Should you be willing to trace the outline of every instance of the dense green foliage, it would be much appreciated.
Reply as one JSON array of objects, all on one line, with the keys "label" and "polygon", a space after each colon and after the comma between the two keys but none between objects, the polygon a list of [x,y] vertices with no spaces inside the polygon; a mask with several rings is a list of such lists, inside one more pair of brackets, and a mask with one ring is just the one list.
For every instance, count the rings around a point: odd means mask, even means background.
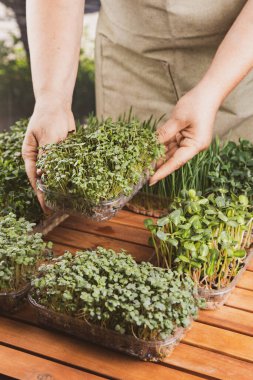
[{"label": "dense green foliage", "polygon": [[78,251],[75,256],[68,252],[61,257],[56,259],[52,264],[43,265],[39,268],[40,276],[33,281],[33,296],[37,302],[51,310],[77,317],[91,323],[117,331],[122,334],[133,334],[141,339],[150,340],[163,339],[171,335],[176,328],[180,326],[185,327],[189,325],[191,317],[196,316],[198,302],[195,297],[193,283],[187,276],[182,279],[178,273],[154,267],[149,263],[144,262],[138,265],[132,257],[123,251],[117,254],[112,250],[98,247],[96,251]]},{"label": "dense green foliage", "polygon": [[146,227],[151,231],[152,239],[157,255],[158,264],[181,272],[188,273],[199,286],[214,289],[228,285],[240,269],[247,254],[245,249],[250,245],[251,235],[253,224],[253,211],[248,202],[248,198],[244,195],[227,197],[225,190],[218,195],[210,194],[207,198],[197,195],[195,190],[190,190],[174,200],[171,207],[173,211],[168,215],[159,219],[155,224],[150,218],[145,221]]},{"label": "dense green foliage", "polygon": [[28,121],[26,120],[21,120],[11,127],[9,131],[0,133],[0,215],[7,214],[11,212],[15,213],[19,217],[23,217],[32,222],[37,222],[42,219],[43,214],[36,197],[31,187],[25,171],[25,168],[21,153],[22,144]]},{"label": "dense green foliage", "polygon": [[142,193],[138,195],[132,200],[133,204],[138,204],[145,205],[147,209],[156,208],[156,198],[152,203],[152,195],[157,195],[161,198],[162,208],[165,208],[167,199],[167,206],[174,198],[180,196],[182,190],[194,189],[197,191],[201,191],[204,196],[221,188],[226,188],[229,192],[237,195],[244,194],[249,197],[252,203],[253,187],[253,145],[250,141],[242,140],[237,144],[232,141],[225,143],[223,147],[217,137],[206,151],[201,152],[179,169],[152,187],[147,186],[143,188]]},{"label": "dense green foliage", "polygon": [[114,121],[110,118],[100,121],[94,117],[90,117],[87,127],[80,127],[76,133],[72,134],[64,141],[58,144],[52,144],[42,148],[43,153],[40,158],[37,165],[43,172],[41,179],[46,188],[51,192],[45,196],[57,202],[58,194],[78,197],[80,201],[76,205],[77,209],[81,208],[81,204],[85,199],[95,204],[100,202],[118,198],[119,196],[131,194],[133,186],[137,184],[147,171],[152,172],[152,165],[154,161],[161,157],[165,148],[159,144],[155,132],[155,123],[150,120],[141,122],[134,118],[122,118]]},{"label": "dense green foliage", "polygon": [[226,188],[230,192],[238,195],[243,193],[248,196],[251,201],[253,200],[253,145],[250,141],[244,140],[240,140],[238,144],[231,141],[226,143],[218,155],[214,157],[211,170],[209,170],[208,174],[211,190],[216,190],[219,188]]},{"label": "dense green foliage", "polygon": [[31,234],[34,224],[28,222],[23,218],[17,219],[14,214],[8,214],[10,215],[0,217],[0,292],[18,290],[30,281],[36,267],[37,261],[41,258],[46,246],[42,239],[41,234]]}]

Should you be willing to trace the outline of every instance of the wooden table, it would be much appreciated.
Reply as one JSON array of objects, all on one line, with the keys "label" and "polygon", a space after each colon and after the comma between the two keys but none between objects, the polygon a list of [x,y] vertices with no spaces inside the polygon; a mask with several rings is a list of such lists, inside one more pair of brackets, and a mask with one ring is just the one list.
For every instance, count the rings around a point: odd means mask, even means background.
[{"label": "wooden table", "polygon": [[[225,306],[216,311],[201,311],[198,319],[171,356],[167,358],[161,363],[146,363],[125,355],[102,348],[57,332],[45,330],[37,325],[35,316],[28,305],[16,315],[0,317],[0,367],[1,379],[7,379],[11,378],[35,380],[121,379],[128,380],[164,380],[223,379],[249,380],[253,378],[253,261]],[[74,252],[78,249],[100,245],[118,250],[124,248],[133,254],[138,261],[149,259],[152,252],[147,243],[148,233],[144,228],[143,223],[144,217],[123,210],[110,222],[96,223],[86,222],[79,218],[70,217],[47,236],[55,245],[55,253],[60,254],[67,249]]]}]

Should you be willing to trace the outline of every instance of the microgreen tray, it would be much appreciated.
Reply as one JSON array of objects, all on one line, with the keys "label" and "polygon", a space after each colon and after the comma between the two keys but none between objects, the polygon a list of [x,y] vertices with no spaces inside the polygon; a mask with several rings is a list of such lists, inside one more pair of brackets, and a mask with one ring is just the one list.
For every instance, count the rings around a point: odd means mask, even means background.
[{"label": "microgreen tray", "polygon": [[137,357],[142,360],[147,361],[159,361],[171,354],[173,350],[183,337],[185,333],[189,328],[178,328],[172,336],[162,341],[147,341],[139,339],[134,336],[120,334],[115,331],[103,328],[80,319],[52,311],[37,303],[29,293],[28,299],[33,308],[36,310],[37,318],[40,324],[48,328],[52,328],[69,334],[96,344]]},{"label": "microgreen tray", "polygon": [[97,204],[93,203],[89,200],[82,198],[79,196],[68,194],[68,195],[52,191],[46,188],[46,186],[39,181],[37,183],[38,188],[44,193],[45,202],[47,207],[55,211],[60,211],[67,214],[72,215],[80,216],[97,221],[107,220],[113,217],[116,213],[118,211],[123,208],[126,204],[143,186],[147,182],[147,177],[146,175],[140,179],[140,180],[137,184],[133,186],[131,194],[127,196],[126,195],[122,195],[116,199],[105,201],[101,201]]},{"label": "microgreen tray", "polygon": [[128,205],[126,205],[129,210],[134,212],[140,214],[153,217],[159,217],[157,218],[167,215],[169,212],[169,199],[158,195],[152,194],[147,194],[143,192],[139,192],[131,201],[126,204]]},{"label": "microgreen tray", "polygon": [[30,289],[30,284],[26,284],[24,287],[19,290],[15,291],[7,292],[0,292],[0,312],[7,312],[7,313],[16,311],[23,305],[27,295]]},{"label": "microgreen tray", "polygon": [[234,278],[229,285],[223,288],[219,289],[214,289],[198,288],[198,293],[200,297],[205,299],[206,301],[204,309],[208,310],[212,310],[220,308],[225,303],[238,282],[243,274],[246,270],[248,265],[253,258],[253,249],[250,249],[242,267]]}]

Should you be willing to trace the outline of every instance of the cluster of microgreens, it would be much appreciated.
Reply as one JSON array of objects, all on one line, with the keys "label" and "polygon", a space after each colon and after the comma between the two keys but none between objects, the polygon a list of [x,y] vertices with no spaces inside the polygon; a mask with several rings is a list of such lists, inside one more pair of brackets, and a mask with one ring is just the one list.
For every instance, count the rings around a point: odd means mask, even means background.
[{"label": "cluster of microgreens", "polygon": [[89,118],[87,126],[78,128],[77,132],[72,134],[64,141],[58,144],[48,145],[42,148],[42,154],[37,165],[43,172],[41,179],[46,188],[45,197],[51,204],[57,205],[62,196],[66,196],[70,203],[70,207],[79,211],[86,208],[88,203],[97,204],[101,201],[106,201],[118,198],[122,195],[130,195],[133,188],[147,172],[152,172],[152,164],[164,154],[164,147],[159,144],[155,132],[155,123],[150,119],[142,123],[130,115],[129,118],[121,118],[114,122],[111,118],[100,121],[95,117]]},{"label": "cluster of microgreens", "polygon": [[227,197],[226,190],[221,190],[219,195],[213,193],[206,198],[196,194],[196,190],[190,190],[182,193],[181,197],[176,198],[171,206],[171,214],[159,219],[155,223],[150,219],[145,220],[145,225],[151,232],[152,240],[157,256],[158,266],[175,269],[180,273],[188,273],[198,286],[213,289],[224,287],[230,283],[242,266],[247,254],[246,249],[250,245],[253,222],[253,211],[245,195]]},{"label": "cluster of microgreens", "polygon": [[41,257],[47,246],[50,247],[50,243],[46,245],[43,241],[40,233],[33,234],[31,233],[34,225],[23,218],[17,219],[14,214],[10,213],[9,215],[0,217],[0,292],[18,290],[30,282],[32,275],[33,275],[38,261]]},{"label": "cluster of microgreens", "polygon": [[0,133],[0,215],[6,215],[10,212],[15,213],[19,217],[23,217],[32,222],[37,222],[41,219],[43,215],[36,196],[32,190],[26,174],[23,160],[21,154],[21,149],[28,121],[26,120],[21,120],[11,127],[9,131]]},{"label": "cluster of microgreens", "polygon": [[238,144],[231,141],[225,144],[218,155],[214,157],[211,170],[209,170],[208,175],[210,183],[210,188],[213,192],[220,188],[226,188],[229,192],[237,195],[244,194],[248,197],[251,204],[253,200],[253,145],[250,141],[244,140],[240,140]]},{"label": "cluster of microgreens", "polygon": [[[140,194],[137,195],[131,202],[135,205],[139,205],[148,209],[164,209],[169,208],[169,203],[179,196],[183,190],[195,189],[197,191],[201,191],[204,196],[221,188],[225,188],[231,193],[238,195],[242,194],[247,195],[251,203],[253,192],[253,145],[250,141],[244,140],[240,140],[237,144],[231,141],[226,143],[223,146],[217,137],[206,151],[201,152],[179,169],[152,187],[145,186]],[[157,203],[157,197],[153,198],[153,194],[157,196],[161,199]]]},{"label": "cluster of microgreens", "polygon": [[107,250],[99,246],[95,251],[78,251],[75,256],[68,252],[61,257],[54,260],[52,264],[42,265],[39,269],[40,275],[33,282],[33,297],[40,304],[51,310],[69,315],[123,334],[129,334],[145,340],[155,340],[164,339],[172,334],[176,328],[181,326],[185,327],[189,325],[191,318],[196,316],[199,303],[194,294],[194,286],[192,280],[187,276],[180,276],[179,273],[152,266],[150,263],[144,262],[137,264],[133,258],[125,252],[115,253],[112,249]]}]

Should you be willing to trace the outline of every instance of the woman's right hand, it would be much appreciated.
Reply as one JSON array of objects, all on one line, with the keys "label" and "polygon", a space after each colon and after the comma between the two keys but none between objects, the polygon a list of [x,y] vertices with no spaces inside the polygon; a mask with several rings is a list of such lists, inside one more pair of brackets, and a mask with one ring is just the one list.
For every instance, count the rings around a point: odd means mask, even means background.
[{"label": "woman's right hand", "polygon": [[25,164],[25,168],[30,182],[37,196],[41,206],[44,212],[48,212],[44,202],[43,194],[37,189],[36,184],[37,176],[36,163],[38,155],[38,148],[44,145],[52,143],[57,143],[65,139],[70,131],[75,131],[75,123],[73,115],[71,111],[70,105],[66,106],[54,100],[47,99],[42,101],[37,101],[35,106],[34,111],[29,123],[23,143],[22,150],[22,154]]}]

